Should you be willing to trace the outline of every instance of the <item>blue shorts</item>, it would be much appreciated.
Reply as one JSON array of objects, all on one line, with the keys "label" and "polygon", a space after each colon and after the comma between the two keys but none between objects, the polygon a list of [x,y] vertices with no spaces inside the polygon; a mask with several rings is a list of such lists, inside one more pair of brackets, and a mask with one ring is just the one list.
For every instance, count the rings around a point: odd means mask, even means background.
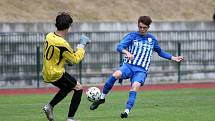
[{"label": "blue shorts", "polygon": [[137,82],[141,83],[141,87],[143,85],[147,76],[147,72],[144,68],[137,66],[131,65],[126,63],[122,65],[119,69],[122,73],[121,77],[122,79],[126,79],[130,78],[130,82],[132,83]]}]

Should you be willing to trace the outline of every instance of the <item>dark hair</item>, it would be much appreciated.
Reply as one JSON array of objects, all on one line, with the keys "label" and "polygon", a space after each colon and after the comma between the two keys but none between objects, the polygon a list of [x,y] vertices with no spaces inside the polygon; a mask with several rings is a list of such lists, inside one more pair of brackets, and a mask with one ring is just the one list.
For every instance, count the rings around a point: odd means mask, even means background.
[{"label": "dark hair", "polygon": [[215,23],[215,10],[213,16],[213,20]]},{"label": "dark hair", "polygon": [[61,14],[60,12],[58,16],[57,14],[56,21],[55,27],[56,25],[57,30],[64,30],[69,28],[73,22],[73,20],[69,14],[65,12],[61,12]]},{"label": "dark hair", "polygon": [[140,16],[138,20],[138,24],[141,23],[142,23],[148,26],[149,27],[152,22],[151,18],[148,16]]}]

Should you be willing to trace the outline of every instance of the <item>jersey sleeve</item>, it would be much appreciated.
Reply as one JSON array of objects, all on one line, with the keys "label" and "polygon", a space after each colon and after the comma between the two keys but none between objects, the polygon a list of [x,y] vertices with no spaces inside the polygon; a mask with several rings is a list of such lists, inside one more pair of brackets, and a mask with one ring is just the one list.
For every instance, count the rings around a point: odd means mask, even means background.
[{"label": "jersey sleeve", "polygon": [[122,53],[122,50],[125,49],[131,44],[132,40],[132,34],[131,33],[127,35],[126,35],[117,46],[117,51],[121,53]]},{"label": "jersey sleeve", "polygon": [[161,49],[161,48],[157,40],[155,38],[154,51],[157,52],[158,55],[163,58],[171,60],[172,56],[170,53],[168,53]]},{"label": "jersey sleeve", "polygon": [[67,42],[65,42],[65,46],[68,50],[69,51],[65,51],[64,50],[63,55],[65,58],[67,62],[74,64],[78,64],[84,57],[85,52],[84,48],[77,48],[76,52],[74,52],[74,51]]}]

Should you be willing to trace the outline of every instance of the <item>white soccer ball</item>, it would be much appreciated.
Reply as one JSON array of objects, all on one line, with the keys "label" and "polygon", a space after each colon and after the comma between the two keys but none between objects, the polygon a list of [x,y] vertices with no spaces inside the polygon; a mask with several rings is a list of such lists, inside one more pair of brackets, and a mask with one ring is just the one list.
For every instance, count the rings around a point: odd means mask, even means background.
[{"label": "white soccer ball", "polygon": [[86,90],[87,99],[92,102],[99,100],[101,93],[99,88],[95,87],[89,87],[87,91]]}]

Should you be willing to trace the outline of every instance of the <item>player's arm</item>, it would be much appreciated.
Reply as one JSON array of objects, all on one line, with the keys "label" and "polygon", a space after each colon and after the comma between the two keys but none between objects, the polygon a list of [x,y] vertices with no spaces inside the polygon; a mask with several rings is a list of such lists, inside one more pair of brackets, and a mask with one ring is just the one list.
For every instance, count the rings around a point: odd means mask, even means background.
[{"label": "player's arm", "polygon": [[127,35],[126,35],[118,45],[117,47],[117,51],[123,54],[127,54],[126,55],[130,61],[131,60],[133,59],[133,55],[126,49],[132,42],[132,38],[131,40],[132,36],[133,35],[129,34]]},{"label": "player's arm", "polygon": [[182,61],[184,58],[183,56],[174,56],[167,52],[161,49],[161,48],[158,42],[156,41],[158,40],[155,40],[154,51],[156,51],[160,57],[171,60],[178,62]]},{"label": "player's arm", "polygon": [[85,35],[81,35],[80,40],[80,44],[78,44],[77,49],[77,50],[75,53],[73,50],[69,45],[68,42],[66,45],[69,50],[69,51],[64,54],[66,59],[66,60],[70,65],[79,63],[84,57],[85,51],[85,49],[84,49],[86,45],[86,44],[90,43],[90,39],[86,36]]},{"label": "player's arm", "polygon": [[157,52],[158,55],[163,58],[171,60],[172,56],[170,53],[168,53],[161,49],[161,48],[157,40],[155,38],[154,40],[155,42],[154,47],[154,51]]},{"label": "player's arm", "polygon": [[65,43],[65,45],[68,50],[69,51],[64,51],[63,55],[65,58],[67,62],[67,63],[72,64],[78,64],[84,57],[85,51],[84,47],[77,47],[77,49],[75,53],[74,50],[70,47],[68,43]]}]

